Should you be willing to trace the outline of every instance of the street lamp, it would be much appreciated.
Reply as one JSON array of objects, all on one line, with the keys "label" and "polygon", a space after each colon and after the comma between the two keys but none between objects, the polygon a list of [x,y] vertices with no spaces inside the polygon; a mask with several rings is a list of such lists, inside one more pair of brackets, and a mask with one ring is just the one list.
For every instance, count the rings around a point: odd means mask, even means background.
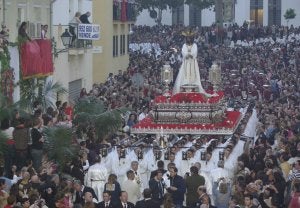
[{"label": "street lamp", "polygon": [[68,30],[69,29],[65,29],[65,32],[61,35],[61,39],[64,46],[68,48],[70,45],[71,47],[72,41],[72,37],[73,37]]},{"label": "street lamp", "polygon": [[[53,51],[54,57],[58,57],[58,54],[65,52],[66,52],[70,49],[69,48],[72,44],[73,38],[72,34],[67,30],[69,29],[65,29],[65,32],[60,36],[64,47],[66,48],[59,50],[56,49],[56,42],[54,42],[54,52]],[[52,40],[54,41],[54,39]]]}]

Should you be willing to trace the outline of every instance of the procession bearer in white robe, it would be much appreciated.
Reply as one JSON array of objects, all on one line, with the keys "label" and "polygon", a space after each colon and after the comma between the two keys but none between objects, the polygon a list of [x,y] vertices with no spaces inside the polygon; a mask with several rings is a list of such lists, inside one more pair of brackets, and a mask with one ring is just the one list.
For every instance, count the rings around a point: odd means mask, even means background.
[{"label": "procession bearer in white robe", "polygon": [[[155,152],[160,151],[156,148],[153,148],[149,150],[145,156],[145,159],[147,163],[147,167],[148,173],[147,178],[148,180],[147,185],[150,179],[151,172],[156,170],[157,168],[157,161],[155,156]],[[159,159],[163,158],[163,155],[159,155],[160,157],[161,158],[157,158]]]},{"label": "procession bearer in white robe", "polygon": [[139,159],[138,155],[142,153],[143,150],[140,148],[135,148],[134,150],[129,153],[128,158],[130,159],[131,163],[131,171],[132,169],[135,173],[135,180],[139,180],[140,182],[141,192],[143,192],[144,188],[146,188],[148,185],[148,180],[147,161],[144,154],[143,153],[143,158],[141,158]]},{"label": "procession bearer in white robe", "polygon": [[180,169],[181,168],[180,172],[182,177],[184,177],[186,173],[189,173],[190,175],[190,168],[195,164],[196,160],[194,157],[194,151],[192,149],[188,149],[186,153],[187,157],[186,160],[182,160],[181,163]]},{"label": "procession bearer in white robe", "polygon": [[121,149],[122,148],[118,147],[110,154],[110,163],[112,167],[111,168],[111,172],[117,176],[117,179],[120,184],[121,184],[125,181],[127,177],[126,176],[127,171],[130,169],[130,162],[125,152],[125,158],[121,158]]},{"label": "procession bearer in white robe", "polygon": [[108,177],[108,173],[106,168],[105,165],[101,164],[101,157],[97,155],[95,158],[95,164],[90,167],[87,173],[86,182],[86,186],[93,188],[97,196],[99,201],[101,201],[103,200],[102,195],[104,190],[104,186]]}]

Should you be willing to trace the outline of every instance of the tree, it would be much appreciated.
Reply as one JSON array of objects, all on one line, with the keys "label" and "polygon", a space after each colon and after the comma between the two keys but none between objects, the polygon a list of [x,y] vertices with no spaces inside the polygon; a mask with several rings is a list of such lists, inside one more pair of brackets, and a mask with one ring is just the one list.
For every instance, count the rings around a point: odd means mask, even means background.
[{"label": "tree", "polygon": [[126,109],[121,108],[119,109],[111,109],[113,110],[108,109],[103,102],[91,97],[76,101],[74,108],[74,113],[75,117],[73,121],[74,124],[77,125],[80,131],[81,127],[86,128],[86,126],[91,126],[95,128],[97,138],[103,138],[112,132],[119,130],[123,123],[122,114],[126,112]]},{"label": "tree", "polygon": [[193,5],[197,7],[201,10],[208,8],[214,5],[215,5],[215,0],[185,0],[185,3],[189,5]]},{"label": "tree", "polygon": [[78,145],[74,144],[72,136],[72,129],[67,127],[61,126],[57,126],[53,127],[50,127],[46,128],[43,132],[45,136],[46,140],[45,144],[47,151],[47,156],[49,160],[54,162],[58,165],[60,170],[69,162],[74,158],[75,158],[78,153],[79,149]]},{"label": "tree", "polygon": [[285,20],[286,18],[287,24],[288,26],[289,20],[290,20],[295,18],[296,16],[295,10],[291,8],[289,9],[287,9],[284,15]]},{"label": "tree", "polygon": [[65,88],[59,83],[58,82],[54,83],[51,81],[47,82],[45,78],[37,79],[32,78],[32,79],[21,80],[20,82],[21,90],[21,97],[20,101],[16,103],[19,107],[29,112],[31,111],[32,106],[33,102],[38,101],[40,102],[43,108],[43,109],[47,109],[49,107],[55,107],[55,102],[57,98],[57,94],[64,94],[67,92]]},{"label": "tree", "polygon": [[[215,2],[215,0],[136,0],[136,2],[138,6],[138,10],[140,13],[143,9],[147,9],[150,13],[150,17],[151,17],[156,20],[157,24],[161,25],[162,17],[162,11],[167,9],[168,8],[176,8],[183,5],[184,4],[193,5],[197,7],[201,10],[213,6]],[[158,10],[158,13],[155,11]]]},{"label": "tree", "polygon": [[[175,8],[179,6],[184,4],[184,0],[136,0],[136,2],[138,6],[138,10],[140,13],[143,9],[147,9],[150,13],[150,17],[154,19],[158,23],[156,24],[161,25],[162,17],[162,11],[167,9],[168,7],[171,8]],[[158,13],[155,11],[158,10]]]}]

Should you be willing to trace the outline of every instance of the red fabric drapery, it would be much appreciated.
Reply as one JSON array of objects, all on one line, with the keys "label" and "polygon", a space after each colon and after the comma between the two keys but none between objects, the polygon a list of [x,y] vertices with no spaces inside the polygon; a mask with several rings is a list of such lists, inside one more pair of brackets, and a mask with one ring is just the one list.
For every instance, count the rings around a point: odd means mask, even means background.
[{"label": "red fabric drapery", "polygon": [[21,64],[21,68],[23,79],[25,79],[35,77],[47,76],[53,73],[53,68],[52,53],[51,42],[50,40],[46,40],[38,39],[40,40],[28,41],[22,44],[20,48]]},{"label": "red fabric drapery", "polygon": [[126,4],[126,0],[122,0],[121,9],[121,21],[123,22],[127,21],[127,11]]}]

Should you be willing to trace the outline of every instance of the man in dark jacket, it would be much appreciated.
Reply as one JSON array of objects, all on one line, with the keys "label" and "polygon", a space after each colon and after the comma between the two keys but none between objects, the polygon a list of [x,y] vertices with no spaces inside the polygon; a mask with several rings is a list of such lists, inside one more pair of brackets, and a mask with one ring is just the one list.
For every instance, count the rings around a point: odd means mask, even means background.
[{"label": "man in dark jacket", "polygon": [[179,170],[175,167],[171,167],[169,170],[170,174],[170,187],[167,188],[168,192],[171,193],[173,200],[174,203],[177,208],[181,208],[183,206],[184,196],[184,195],[186,191],[186,187],[184,179],[181,176],[177,175],[178,171]]},{"label": "man in dark jacket", "polygon": [[135,208],[160,208],[160,204],[156,201],[151,198],[151,189],[147,188],[148,189],[144,189],[143,193],[144,199],[140,201],[137,202]]},{"label": "man in dark jacket", "polygon": [[79,19],[80,19],[81,23],[86,24],[91,24],[88,19],[90,17],[91,13],[90,12],[86,12],[86,13],[81,15]]},{"label": "man in dark jacket", "polygon": [[75,192],[76,197],[74,203],[75,204],[79,204],[83,205],[85,201],[84,198],[84,196],[86,192],[90,192],[92,194],[93,198],[95,198],[98,202],[98,199],[94,191],[91,187],[84,186],[80,180],[75,180],[74,183],[74,189],[76,193]]},{"label": "man in dark jacket", "polygon": [[103,201],[102,201],[98,204],[97,208],[113,208],[113,204],[111,202],[111,196],[110,192],[104,191],[103,194]]},{"label": "man in dark jacket", "polygon": [[165,184],[162,177],[163,175],[164,174],[160,171],[156,171],[155,174],[154,178],[150,179],[149,184],[149,188],[151,189],[152,193],[152,198],[156,201],[160,203],[158,204],[162,204],[163,200],[164,192],[164,188]]},{"label": "man in dark jacket", "polygon": [[18,123],[15,128],[13,132],[13,137],[15,141],[16,154],[16,158],[18,158],[18,160],[16,161],[18,169],[20,169],[26,165],[26,161],[28,157],[28,152],[29,134],[29,129],[25,127],[25,119],[23,118],[19,118],[18,121]]},{"label": "man in dark jacket", "polygon": [[120,202],[114,207],[117,208],[135,208],[134,204],[128,201],[128,193],[126,191],[122,191],[120,194]]},{"label": "man in dark jacket", "polygon": [[168,171],[164,169],[164,162],[161,160],[160,159],[157,163],[157,170],[152,171],[150,177],[150,179],[154,178],[157,171],[161,171],[163,175],[164,174]]},{"label": "man in dark jacket", "polygon": [[205,181],[204,177],[198,174],[198,168],[194,166],[193,166],[190,168],[191,176],[187,176],[186,181],[187,191],[186,198],[186,202],[188,207],[191,207],[195,205],[198,199],[198,195],[197,193],[198,187],[204,185],[205,183]]}]

